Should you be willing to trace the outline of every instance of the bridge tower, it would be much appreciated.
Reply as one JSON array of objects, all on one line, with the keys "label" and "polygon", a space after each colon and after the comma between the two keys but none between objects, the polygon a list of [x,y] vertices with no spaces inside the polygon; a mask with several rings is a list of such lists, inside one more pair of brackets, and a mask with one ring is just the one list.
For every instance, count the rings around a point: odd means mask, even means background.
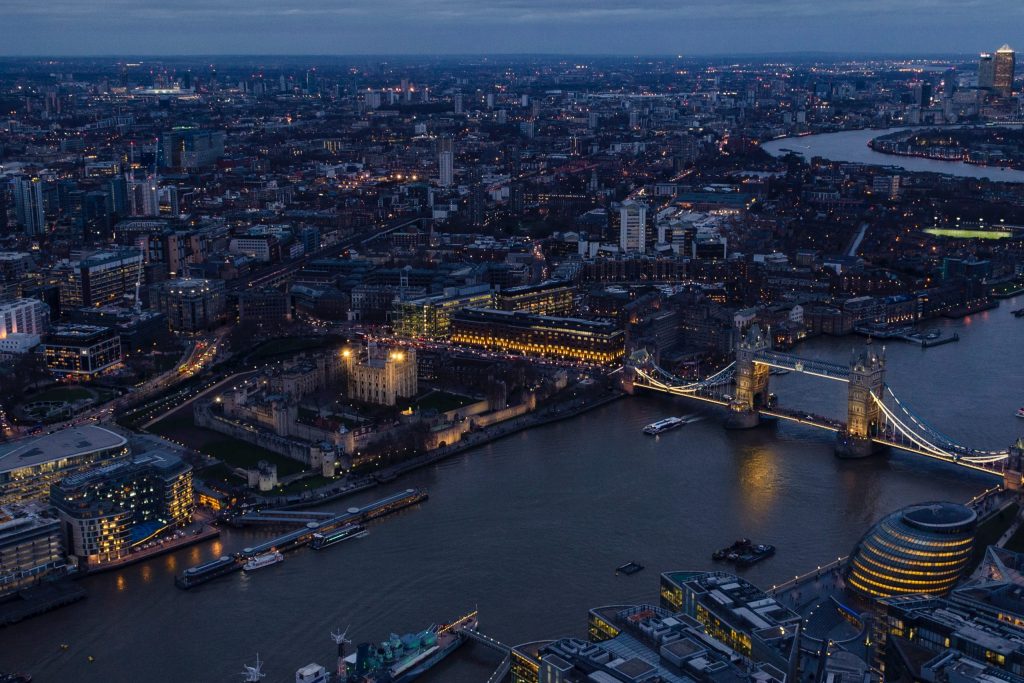
[{"label": "bridge tower", "polygon": [[1009,449],[1009,456],[1006,462],[1004,473],[1004,488],[1008,490],[1017,491],[1024,489],[1024,439],[1018,438],[1015,444],[1011,445]]},{"label": "bridge tower", "polygon": [[756,427],[759,423],[759,410],[766,405],[768,398],[768,388],[770,372],[770,366],[754,361],[757,353],[770,348],[770,336],[762,332],[758,325],[754,323],[739,340],[736,351],[735,373],[736,393],[729,405],[729,414],[726,421],[726,427],[732,429],[743,429]]},{"label": "bridge tower", "polygon": [[872,439],[877,433],[881,411],[872,394],[881,400],[884,389],[885,364],[884,347],[881,355],[876,353],[869,338],[867,344],[859,353],[855,353],[851,361],[848,388],[848,411],[846,432],[839,432],[836,451],[839,456],[853,458],[865,457],[875,452],[877,446]]}]

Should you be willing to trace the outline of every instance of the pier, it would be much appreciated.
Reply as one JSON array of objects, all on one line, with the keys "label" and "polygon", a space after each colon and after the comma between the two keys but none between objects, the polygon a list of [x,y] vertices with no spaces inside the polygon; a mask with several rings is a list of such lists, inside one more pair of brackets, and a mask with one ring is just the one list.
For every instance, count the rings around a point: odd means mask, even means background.
[{"label": "pier", "polygon": [[393,513],[427,499],[427,491],[420,489],[407,489],[361,507],[353,507],[340,514],[332,513],[268,510],[251,512],[238,517],[234,522],[242,525],[247,523],[276,525],[285,524],[297,525],[299,528],[254,546],[248,547],[231,557],[225,557],[189,568],[175,578],[175,584],[180,588],[187,589],[221,576],[240,570],[248,559],[269,551],[287,552],[306,545],[312,541],[314,534],[329,532],[352,523],[361,523]]}]

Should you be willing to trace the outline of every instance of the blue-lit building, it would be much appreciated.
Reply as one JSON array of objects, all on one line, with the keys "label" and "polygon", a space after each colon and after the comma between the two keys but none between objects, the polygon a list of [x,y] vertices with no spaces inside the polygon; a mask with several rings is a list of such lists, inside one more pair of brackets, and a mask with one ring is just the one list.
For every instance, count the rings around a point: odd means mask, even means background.
[{"label": "blue-lit building", "polygon": [[66,478],[52,485],[49,502],[58,510],[69,558],[80,567],[88,568],[118,560],[128,555],[131,549],[164,530],[189,524],[195,508],[191,466],[169,452],[151,451],[81,474]]}]

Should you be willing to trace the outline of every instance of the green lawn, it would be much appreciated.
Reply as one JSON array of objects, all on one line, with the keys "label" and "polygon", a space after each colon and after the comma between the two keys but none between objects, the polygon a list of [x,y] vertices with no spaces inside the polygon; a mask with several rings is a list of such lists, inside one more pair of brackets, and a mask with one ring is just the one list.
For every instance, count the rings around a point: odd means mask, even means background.
[{"label": "green lawn", "polygon": [[190,412],[179,411],[151,426],[149,431],[158,434],[219,459],[234,467],[253,468],[262,459],[277,465],[278,476],[283,477],[303,471],[302,463],[263,448],[227,436],[215,431],[195,426]]},{"label": "green lawn", "polygon": [[334,479],[327,478],[320,475],[304,478],[290,483],[282,487],[275,488],[274,492],[285,494],[292,494],[315,489],[335,481]]},{"label": "green lawn", "polygon": [[222,439],[205,444],[200,450],[221,460],[230,465],[247,469],[255,467],[260,461],[265,460],[277,466],[278,477],[283,477],[303,471],[302,464],[271,451],[248,443],[220,435]]},{"label": "green lawn", "polygon": [[477,399],[457,394],[446,392],[434,392],[418,400],[415,404],[422,410],[436,410],[442,413],[468,405],[477,401]]},{"label": "green lawn", "polygon": [[232,485],[242,485],[246,482],[238,476],[230,467],[222,463],[207,467],[195,473],[196,477],[209,484],[220,483]]}]

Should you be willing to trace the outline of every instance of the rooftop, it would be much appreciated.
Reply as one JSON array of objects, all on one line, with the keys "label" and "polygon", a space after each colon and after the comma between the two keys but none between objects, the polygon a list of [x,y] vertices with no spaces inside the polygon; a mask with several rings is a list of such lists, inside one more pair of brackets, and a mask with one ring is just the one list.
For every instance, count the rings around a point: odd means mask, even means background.
[{"label": "rooftop", "polygon": [[110,430],[93,425],[83,425],[62,430],[43,436],[22,439],[0,446],[0,473],[71,457],[83,455],[98,451],[124,446],[127,442],[125,438]]}]

